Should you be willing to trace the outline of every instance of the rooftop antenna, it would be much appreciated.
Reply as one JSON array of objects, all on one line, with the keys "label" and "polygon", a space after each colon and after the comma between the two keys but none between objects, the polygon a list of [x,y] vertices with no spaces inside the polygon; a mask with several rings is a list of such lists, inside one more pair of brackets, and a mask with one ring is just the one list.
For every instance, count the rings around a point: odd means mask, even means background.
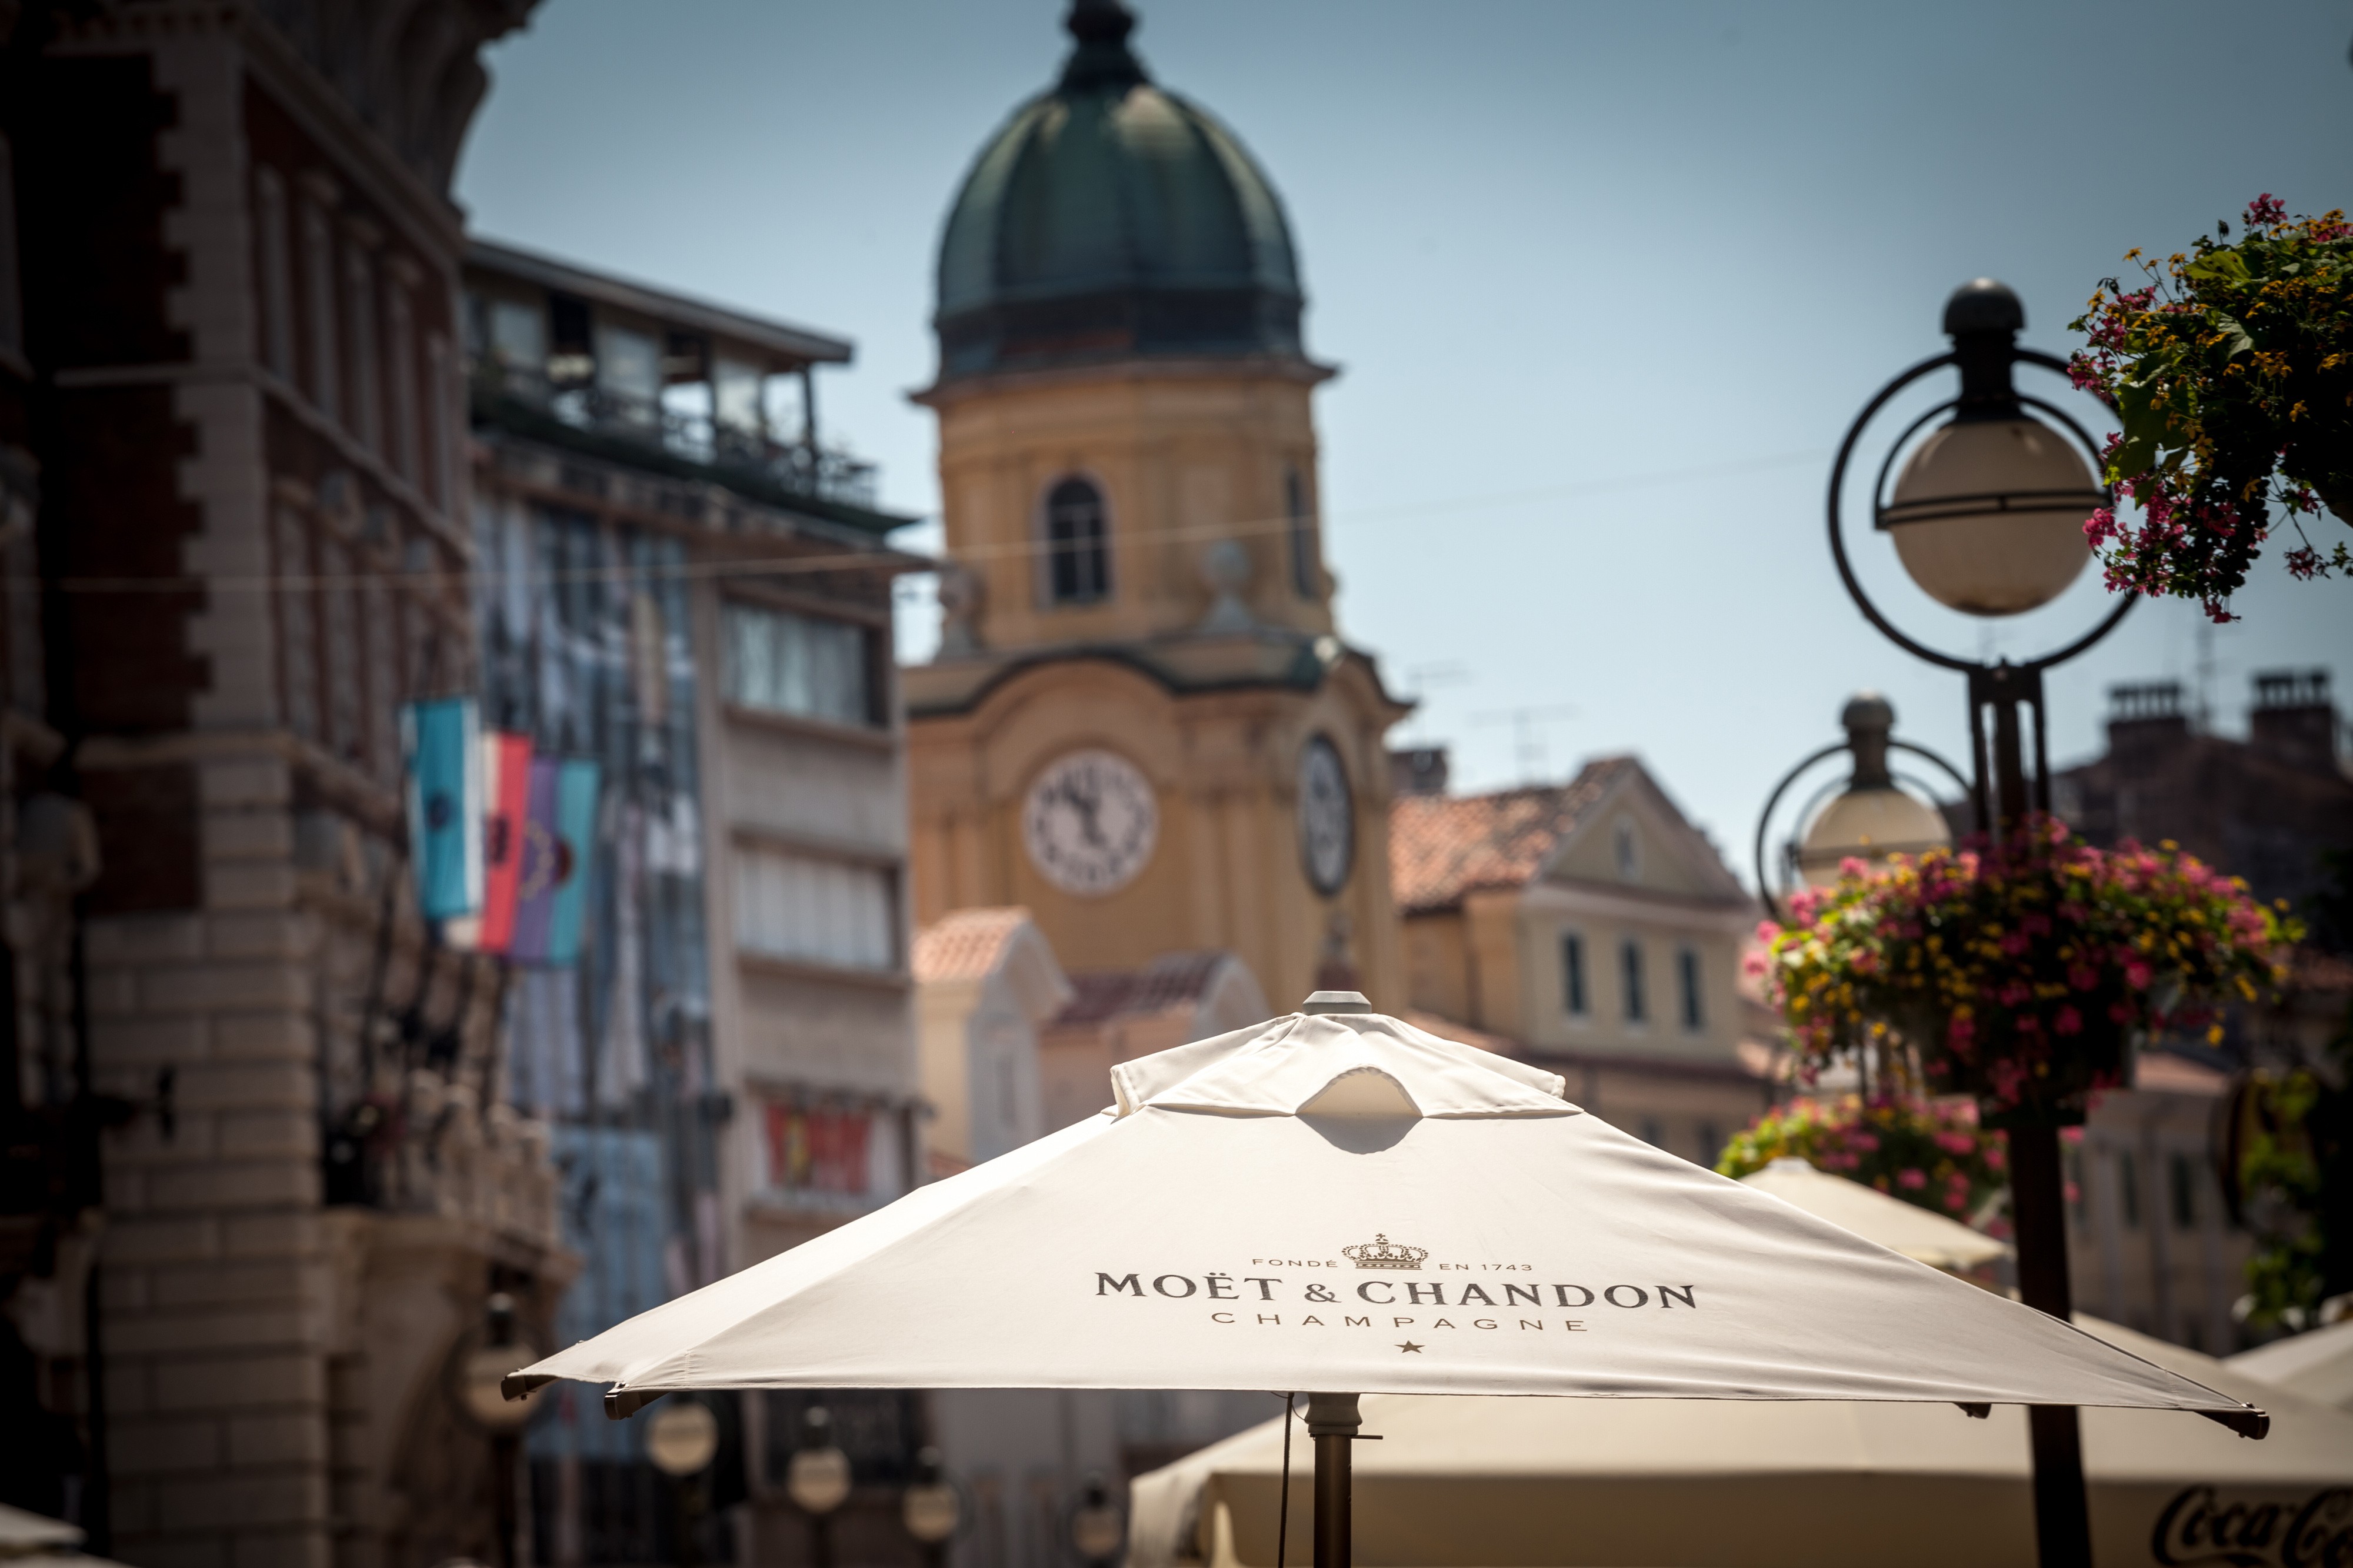
[{"label": "rooftop antenna", "polygon": [[1467,666],[1457,659],[1409,667],[1405,671],[1403,683],[1406,692],[1416,707],[1409,723],[1409,745],[1425,744],[1421,728],[1426,721],[1423,701],[1430,687],[1458,685],[1469,681],[1472,677]]},{"label": "rooftop antenna", "polygon": [[1546,744],[1536,725],[1576,715],[1578,708],[1567,704],[1529,705],[1473,715],[1473,723],[1510,722],[1514,725],[1515,757],[1522,783],[1535,783],[1549,772]]}]

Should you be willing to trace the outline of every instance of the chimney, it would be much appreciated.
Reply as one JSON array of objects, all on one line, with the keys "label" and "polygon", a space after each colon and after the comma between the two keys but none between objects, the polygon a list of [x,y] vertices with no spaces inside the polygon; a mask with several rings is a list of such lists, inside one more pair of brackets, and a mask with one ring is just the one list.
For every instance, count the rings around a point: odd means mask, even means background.
[{"label": "chimney", "polygon": [[1450,777],[1449,753],[1444,745],[1392,750],[1388,753],[1393,795],[1436,795],[1445,794]]},{"label": "chimney", "polygon": [[2258,672],[2253,678],[2254,704],[2250,721],[2250,744],[2258,754],[2287,767],[2335,776],[2338,773],[2336,743],[2338,718],[2330,695],[2328,672],[2324,668],[2301,671],[2279,670]]},{"label": "chimney", "polygon": [[2180,682],[2167,680],[2117,685],[2109,688],[2110,710],[2107,725],[2110,757],[2122,766],[2137,770],[2151,765],[2189,741],[2188,719],[2182,711]]}]

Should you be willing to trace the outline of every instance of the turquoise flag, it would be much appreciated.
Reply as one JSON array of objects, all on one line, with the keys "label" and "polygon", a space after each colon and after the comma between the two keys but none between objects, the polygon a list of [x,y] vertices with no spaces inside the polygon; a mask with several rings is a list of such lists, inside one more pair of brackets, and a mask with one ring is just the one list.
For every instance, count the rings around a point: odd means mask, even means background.
[{"label": "turquoise flag", "polygon": [[406,789],[411,858],[421,913],[426,920],[441,921],[479,913],[484,889],[482,827],[484,806],[476,703],[470,698],[451,698],[409,704],[401,714],[407,764]]},{"label": "turquoise flag", "polygon": [[569,759],[562,762],[556,784],[554,818],[558,875],[550,910],[544,963],[558,966],[573,964],[579,955],[590,872],[593,861],[600,784],[600,766],[594,761]]}]

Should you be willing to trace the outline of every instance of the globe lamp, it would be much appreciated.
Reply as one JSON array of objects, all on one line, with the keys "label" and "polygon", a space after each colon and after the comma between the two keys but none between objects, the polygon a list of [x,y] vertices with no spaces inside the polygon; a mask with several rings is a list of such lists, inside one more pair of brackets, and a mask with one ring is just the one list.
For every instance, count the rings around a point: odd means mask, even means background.
[{"label": "globe lamp", "polygon": [[793,1454],[787,1470],[786,1490],[793,1504],[814,1518],[831,1514],[848,1500],[853,1481],[849,1458],[830,1438],[830,1414],[822,1406],[809,1408],[804,1418],[803,1445]]},{"label": "globe lamp", "polygon": [[962,1507],[956,1489],[943,1477],[941,1457],[937,1448],[926,1447],[919,1452],[916,1462],[916,1480],[905,1489],[902,1501],[902,1521],[909,1534],[925,1546],[936,1546],[954,1536],[961,1523]]},{"label": "globe lamp", "polygon": [[1921,443],[1905,462],[1876,524],[1892,534],[1900,562],[1919,588],[1950,608],[1984,617],[2016,615],[2047,605],[2072,584],[2092,557],[2083,525],[2106,500],[2084,456],[2058,431],[2029,416],[2011,384],[2011,349],[2025,316],[2016,295],[2000,282],[1982,278],[1960,288],[1947,303],[1944,320],[1961,372],[1962,390],[1952,419]]},{"label": "globe lamp", "polygon": [[1125,1542],[1125,1521],[1122,1511],[1111,1497],[1101,1475],[1088,1476],[1079,1504],[1070,1517],[1070,1541],[1074,1552],[1082,1562],[1091,1564],[1106,1564],[1117,1559]]},{"label": "globe lamp", "polygon": [[716,1456],[720,1438],[717,1418],[704,1403],[684,1396],[675,1396],[664,1401],[651,1418],[646,1436],[646,1454],[657,1469],[677,1480],[704,1470]]},{"label": "globe lamp", "polygon": [[1887,760],[1894,716],[1892,706],[1877,693],[1865,691],[1850,700],[1841,715],[1855,768],[1847,787],[1817,814],[1800,838],[1796,857],[1799,871],[1810,886],[1824,887],[1835,883],[1846,860],[1858,859],[1877,870],[1894,855],[1915,856],[1950,845],[1952,836],[1941,811],[1894,784]]}]

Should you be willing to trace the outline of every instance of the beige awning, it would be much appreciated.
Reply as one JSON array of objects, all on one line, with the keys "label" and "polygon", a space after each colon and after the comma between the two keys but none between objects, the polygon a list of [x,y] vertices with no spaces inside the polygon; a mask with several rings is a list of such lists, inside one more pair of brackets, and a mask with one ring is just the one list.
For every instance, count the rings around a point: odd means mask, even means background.
[{"label": "beige awning", "polygon": [[0,1564],[7,1568],[123,1568],[109,1560],[87,1555],[77,1550],[86,1536],[82,1529],[63,1521],[0,1503]]},{"label": "beige awning", "polygon": [[1995,1260],[2010,1251],[2005,1244],[1961,1224],[1848,1178],[1819,1170],[1801,1159],[1784,1157],[1743,1179],[1744,1184],[1771,1194],[1900,1254],[1937,1268],[1959,1272]]},{"label": "beige awning", "polygon": [[2301,1396],[2353,1412],[2353,1318],[2295,1335],[2227,1358],[2229,1366],[2269,1384],[2294,1391]]},{"label": "beige awning", "polygon": [[[1998,1407],[1982,1421],[1948,1407],[1846,1402],[1775,1403],[1366,1396],[1364,1431],[1384,1440],[1356,1447],[1355,1559],[1366,1568],[1975,1568],[2034,1561],[2026,1425],[2022,1410]],[[2216,1361],[2089,1318],[2081,1325],[2116,1346],[2208,1385],[2267,1405],[2274,1423],[2265,1442],[2250,1443],[2216,1426],[2141,1410],[2084,1409],[2082,1419],[2097,1564],[2326,1563],[2326,1542],[2353,1541],[2353,1417],[2264,1385]],[[1218,1568],[1273,1563],[1282,1447],[1280,1417],[1136,1480],[1128,1568],[1159,1568],[1196,1560]],[[1312,1505],[1303,1428],[1294,1427],[1289,1561],[1305,1564]],[[2282,1552],[2293,1529],[2309,1550],[2301,1557]]]}]

